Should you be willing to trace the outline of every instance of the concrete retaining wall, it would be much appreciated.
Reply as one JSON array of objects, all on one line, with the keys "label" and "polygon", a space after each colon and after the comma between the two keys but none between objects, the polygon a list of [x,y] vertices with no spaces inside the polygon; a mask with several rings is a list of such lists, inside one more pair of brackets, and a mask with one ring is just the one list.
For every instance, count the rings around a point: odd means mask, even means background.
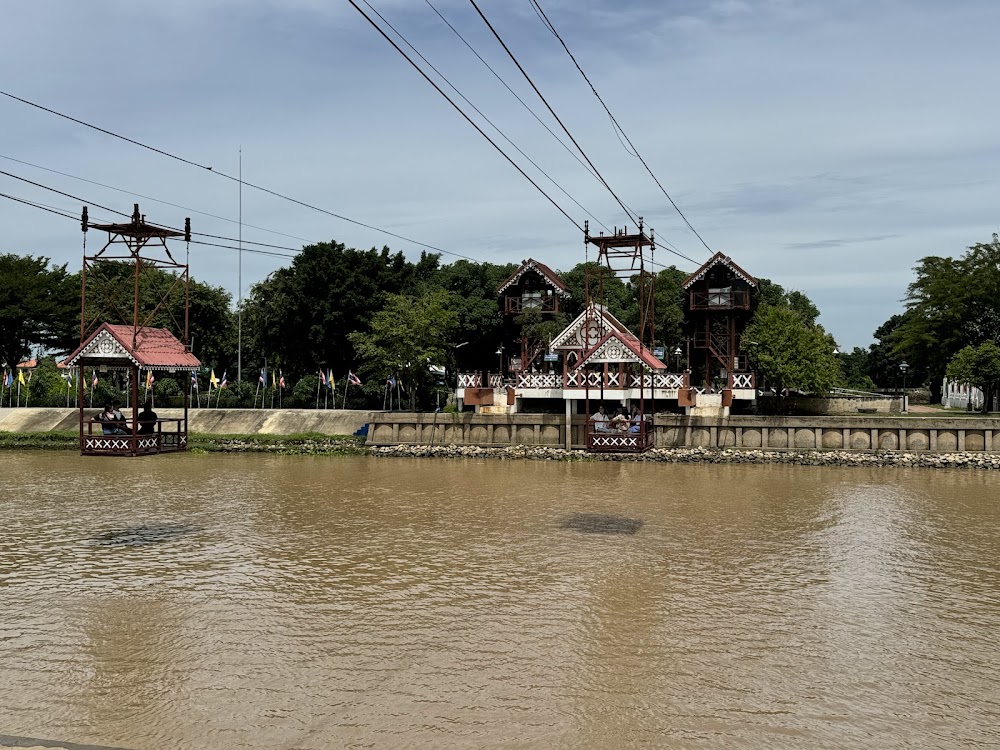
[{"label": "concrete retaining wall", "polygon": [[[877,450],[1000,452],[1000,420],[928,417],[793,417],[747,416],[712,419],[658,414],[654,421],[655,447],[756,448],[790,449]],[[584,448],[585,417],[572,417],[570,442],[567,446],[565,417],[556,415],[392,414],[373,414],[368,436],[369,445],[442,444],[493,446],[525,445]]]},{"label": "concrete retaining wall", "polygon": [[[286,435],[300,433],[316,433],[326,435],[351,435],[370,421],[375,413],[367,411],[343,410],[195,409],[189,410],[189,432],[222,435]],[[76,430],[78,426],[78,410],[61,408],[0,408],[0,432],[44,432],[56,430]],[[183,416],[183,409],[157,409],[160,418],[179,418]],[[85,409],[86,416],[96,416],[100,409]]]}]

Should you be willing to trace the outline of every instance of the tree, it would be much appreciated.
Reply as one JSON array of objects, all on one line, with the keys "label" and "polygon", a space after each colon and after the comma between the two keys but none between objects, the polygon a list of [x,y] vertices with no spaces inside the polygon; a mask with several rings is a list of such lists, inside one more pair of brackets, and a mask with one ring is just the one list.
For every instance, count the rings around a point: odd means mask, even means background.
[{"label": "tree", "polygon": [[655,299],[654,321],[655,325],[655,342],[668,347],[680,346],[684,340],[684,309],[685,293],[681,286],[689,275],[673,266],[669,266],[656,274],[654,295]]},{"label": "tree", "polygon": [[894,357],[906,360],[916,370],[924,372],[929,379],[932,400],[939,400],[941,381],[946,371],[947,363],[966,346],[976,347],[987,341],[1000,342],[1000,237],[994,234],[991,242],[972,245],[960,259],[932,256],[924,257],[915,269],[916,278],[908,287],[906,301],[907,310],[891,338]]},{"label": "tree", "polygon": [[416,407],[416,395],[427,390],[434,379],[429,369],[430,365],[440,365],[445,363],[450,332],[457,320],[455,313],[448,308],[449,294],[444,290],[435,288],[417,297],[400,294],[387,294],[385,308],[376,313],[371,320],[370,331],[356,331],[347,335],[362,363],[360,370],[378,389],[391,375],[402,378],[411,395],[411,400]]},{"label": "tree", "polygon": [[448,309],[456,314],[456,322],[451,330],[448,343],[452,361],[447,362],[448,366],[472,370],[489,370],[496,361],[494,353],[497,344],[503,337],[504,320],[501,315],[497,295],[498,286],[517,269],[513,264],[500,265],[459,260],[452,264],[442,266],[434,276],[431,285],[449,292]]},{"label": "tree", "polygon": [[869,374],[871,367],[871,351],[856,346],[851,352],[839,354],[839,360],[847,387],[860,390],[871,391],[875,389],[876,385]]},{"label": "tree", "polygon": [[977,347],[966,346],[955,355],[947,365],[946,373],[949,379],[959,383],[975,386],[984,394],[982,410],[987,413],[994,394],[1000,381],[1000,348],[992,341],[988,341]]},{"label": "tree", "polygon": [[14,367],[30,354],[33,346],[64,351],[72,349],[78,342],[79,310],[78,289],[64,266],[49,268],[49,258],[0,254],[0,362]]},{"label": "tree", "polygon": [[368,332],[372,318],[382,306],[384,294],[414,293],[417,287],[431,283],[437,271],[438,257],[424,254],[416,265],[408,263],[401,252],[391,253],[388,247],[360,251],[335,242],[306,246],[295,258],[290,267],[279,269],[262,282],[253,286],[244,314],[244,347],[250,349],[250,356],[259,359],[279,354],[286,365],[286,375],[303,375],[324,365],[342,373],[353,366],[358,356],[350,332]]},{"label": "tree", "polygon": [[820,325],[808,325],[800,315],[789,307],[768,305],[759,309],[743,335],[743,342],[755,342],[754,350],[755,368],[776,389],[792,388],[811,393],[821,393],[837,385],[841,379],[840,367],[833,352],[836,344]]}]

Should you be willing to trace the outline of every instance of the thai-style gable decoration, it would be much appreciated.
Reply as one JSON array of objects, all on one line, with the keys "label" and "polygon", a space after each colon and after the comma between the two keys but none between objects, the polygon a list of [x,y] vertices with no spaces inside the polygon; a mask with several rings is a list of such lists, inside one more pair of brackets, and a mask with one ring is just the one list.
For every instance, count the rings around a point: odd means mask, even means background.
[{"label": "thai-style gable decoration", "polygon": [[67,366],[78,367],[96,367],[112,365],[125,366],[132,365],[146,370],[187,371],[198,370],[200,362],[170,331],[160,328],[140,328],[133,343],[133,327],[104,323],[64,361]]},{"label": "thai-style gable decoration", "polygon": [[646,370],[657,372],[662,372],[667,369],[666,365],[641,344],[635,336],[625,331],[611,330],[590,351],[585,354],[578,364],[577,369],[581,368],[589,364],[629,364],[633,363],[641,365]]},{"label": "thai-style gable decoration", "polygon": [[533,309],[545,314],[556,314],[559,310],[559,299],[569,297],[569,291],[562,279],[548,266],[536,260],[529,258],[506,280],[498,287],[497,294],[504,298],[504,314],[518,314],[524,311]]},{"label": "thai-style gable decoration", "polygon": [[754,288],[758,288],[758,283],[756,279],[744,270],[728,256],[721,252],[717,253],[686,279],[682,285],[682,289],[686,291],[690,289],[695,283],[703,279],[710,270],[716,266],[721,264],[727,268],[732,274]]},{"label": "thai-style gable decoration", "polygon": [[583,312],[552,340],[550,347],[550,351],[575,350],[582,350],[596,345],[611,330],[626,331],[625,326],[612,314],[608,310],[606,306],[595,303],[591,303]]}]

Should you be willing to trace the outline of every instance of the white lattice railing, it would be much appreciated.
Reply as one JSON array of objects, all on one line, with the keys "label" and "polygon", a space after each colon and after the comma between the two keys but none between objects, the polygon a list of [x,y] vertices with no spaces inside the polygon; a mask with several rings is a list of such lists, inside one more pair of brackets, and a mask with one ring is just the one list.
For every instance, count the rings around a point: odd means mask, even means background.
[{"label": "white lattice railing", "polygon": [[[565,377],[559,373],[517,373],[517,387],[526,389],[601,388],[610,389],[637,388],[673,390],[686,387],[686,375],[682,373],[665,373],[623,374],[616,371],[610,371],[606,374],[599,371],[577,371],[568,373]],[[458,378],[458,388],[483,388],[483,378],[481,373],[459,373]],[[501,375],[490,373],[485,387],[498,388],[505,384]],[[733,387],[753,387],[737,385]]]},{"label": "white lattice railing", "polygon": [[517,387],[521,388],[540,389],[558,389],[562,388],[562,375],[553,373],[520,373],[518,376]]},{"label": "white lattice railing", "polygon": [[755,387],[754,373],[732,373],[731,378],[731,388],[738,389],[751,389]]}]

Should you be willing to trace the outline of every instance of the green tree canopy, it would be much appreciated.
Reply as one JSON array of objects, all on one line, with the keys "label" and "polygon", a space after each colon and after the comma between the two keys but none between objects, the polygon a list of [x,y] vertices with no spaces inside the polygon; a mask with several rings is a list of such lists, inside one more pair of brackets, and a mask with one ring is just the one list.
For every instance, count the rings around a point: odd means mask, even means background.
[{"label": "green tree canopy", "polygon": [[966,346],[976,347],[987,341],[1000,342],[1000,239],[995,233],[991,242],[974,244],[959,258],[929,256],[922,259],[915,269],[916,279],[909,285],[906,300],[907,310],[891,338],[894,356],[900,360],[906,359],[915,370],[926,374],[934,397],[940,397],[940,384],[950,360]]},{"label": "green tree canopy", "polygon": [[367,376],[379,389],[389,376],[400,376],[412,396],[417,393],[425,394],[435,379],[429,368],[433,365],[445,365],[449,337],[458,317],[449,307],[449,293],[441,289],[431,289],[417,297],[401,294],[387,294],[385,308],[375,313],[371,320],[370,330],[352,332],[347,336],[355,349],[360,362],[360,372]]},{"label": "green tree canopy", "polygon": [[36,346],[64,351],[72,349],[79,341],[79,290],[66,270],[66,266],[50,267],[48,258],[5,254],[0,256],[0,362],[12,367],[29,355],[32,347]]},{"label": "green tree canopy", "polygon": [[992,397],[1000,383],[1000,348],[992,341],[987,341],[978,347],[966,346],[957,353],[947,365],[946,372],[948,378],[956,382],[977,387],[984,393],[983,412],[988,412]]},{"label": "green tree canopy", "polygon": [[821,393],[839,384],[841,380],[840,366],[834,354],[835,343],[820,325],[808,325],[800,314],[789,307],[768,305],[759,309],[743,335],[743,342],[754,358],[756,371],[764,376],[768,383],[778,389],[790,388],[812,393]]},{"label": "green tree canopy", "polygon": [[360,251],[335,242],[306,246],[295,258],[290,267],[279,269],[262,282],[253,286],[244,313],[244,362],[280,354],[287,374],[301,375],[323,366],[341,373],[352,367],[358,358],[350,332],[368,332],[372,318],[383,305],[383,296],[414,290],[418,285],[431,282],[438,270],[437,256],[424,254],[417,264],[409,264],[401,252],[391,253],[389,247]]}]

